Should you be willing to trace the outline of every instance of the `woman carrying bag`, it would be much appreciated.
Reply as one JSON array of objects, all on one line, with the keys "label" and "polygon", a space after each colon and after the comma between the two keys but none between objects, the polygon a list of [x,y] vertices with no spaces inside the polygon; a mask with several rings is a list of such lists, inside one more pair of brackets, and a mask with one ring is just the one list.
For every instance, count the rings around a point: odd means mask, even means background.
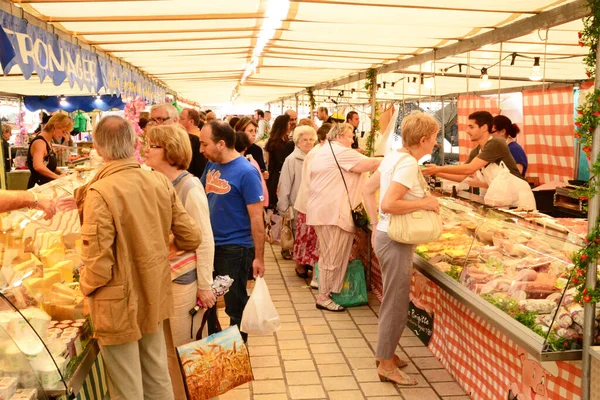
[{"label": "woman carrying bag", "polygon": [[388,381],[404,386],[416,385],[417,381],[399,369],[407,365],[406,361],[401,360],[394,352],[407,322],[410,286],[412,270],[414,245],[395,241],[388,236],[388,228],[391,215],[402,215],[421,210],[428,210],[439,212],[439,204],[435,198],[427,195],[426,189],[418,164],[418,160],[431,153],[435,144],[439,126],[434,118],[420,112],[413,112],[402,120],[402,135],[403,147],[386,155],[377,172],[372,175],[365,185],[363,191],[364,204],[372,221],[376,221],[377,209],[375,193],[380,189],[379,222],[373,232],[373,241],[375,253],[379,261],[382,273],[384,295],[380,311],[376,359],[377,373],[382,381]]}]

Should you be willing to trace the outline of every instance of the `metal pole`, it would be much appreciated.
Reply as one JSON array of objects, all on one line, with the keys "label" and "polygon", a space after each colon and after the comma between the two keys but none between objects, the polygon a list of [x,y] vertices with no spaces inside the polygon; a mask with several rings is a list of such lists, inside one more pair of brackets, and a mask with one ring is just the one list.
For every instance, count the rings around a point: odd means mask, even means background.
[{"label": "metal pole", "polygon": [[442,105],[441,122],[441,147],[440,151],[441,155],[441,164],[443,167],[445,160],[445,151],[444,147],[445,141],[445,101],[443,97],[442,97],[441,101]]},{"label": "metal pole", "polygon": [[299,101],[298,96],[295,96],[295,110],[298,115],[299,109]]},{"label": "metal pole", "polygon": [[[373,82],[372,93],[370,101],[371,103],[371,124],[373,124],[376,118],[377,108],[376,110],[377,104],[377,72],[374,73]],[[368,140],[372,140],[372,149],[373,153],[372,154],[368,154],[366,155],[371,156],[374,154],[375,150],[375,137],[371,138]],[[372,134],[375,135],[375,133],[372,126]]]},{"label": "metal pole", "polygon": [[[582,400],[590,400],[591,364],[590,348],[593,344],[594,338],[595,307],[597,306],[593,303],[584,303],[584,324],[583,328],[584,334],[583,342],[582,371]],[[588,234],[594,230],[600,211],[600,194],[596,194],[589,200],[588,207]],[[596,261],[588,263],[586,282],[586,287],[592,289],[596,289],[597,271],[597,266]],[[594,133],[592,146],[591,163],[595,163],[598,158],[600,151],[600,126],[597,126]],[[600,63],[596,62],[596,72],[595,89],[600,89]],[[600,54],[600,41],[595,53]]]}]

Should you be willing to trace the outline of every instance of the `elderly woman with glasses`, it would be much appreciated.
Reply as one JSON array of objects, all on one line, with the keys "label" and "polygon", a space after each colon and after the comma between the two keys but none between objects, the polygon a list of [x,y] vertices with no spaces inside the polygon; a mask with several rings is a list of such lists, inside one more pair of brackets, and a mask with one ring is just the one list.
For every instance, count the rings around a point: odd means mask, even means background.
[{"label": "elderly woman with glasses", "polygon": [[344,308],[334,302],[330,297],[330,293],[341,293],[347,268],[355,231],[351,210],[361,203],[361,190],[366,177],[363,173],[376,171],[382,159],[366,157],[351,148],[354,136],[352,124],[343,123],[334,125],[327,135],[327,141],[313,158],[310,173],[310,187],[307,210],[307,224],[313,226],[317,234],[320,254],[318,266],[319,270],[319,291],[316,308],[332,311],[344,311]]},{"label": "elderly woman with glasses", "polygon": [[203,314],[202,310],[192,317],[188,312],[196,306],[197,299],[206,308],[212,307],[216,300],[211,288],[212,281],[214,250],[214,243],[206,194],[200,181],[186,170],[191,162],[192,152],[187,132],[178,124],[151,127],[147,133],[148,145],[145,151],[145,164],[167,177],[172,183],[178,196],[189,215],[193,218],[201,231],[203,240],[201,245],[195,249],[195,259],[187,257],[192,262],[173,262],[171,266],[171,275],[175,313],[169,320],[169,324],[165,324],[165,334],[169,367],[175,398],[185,398],[185,391],[181,374],[175,351],[175,347],[194,341],[196,337],[196,330],[200,327]]}]

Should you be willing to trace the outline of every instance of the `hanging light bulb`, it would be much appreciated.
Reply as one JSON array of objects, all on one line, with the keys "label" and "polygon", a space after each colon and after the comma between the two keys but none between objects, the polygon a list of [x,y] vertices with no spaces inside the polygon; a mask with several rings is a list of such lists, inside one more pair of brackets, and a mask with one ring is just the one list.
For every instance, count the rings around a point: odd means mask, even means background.
[{"label": "hanging light bulb", "polygon": [[412,81],[409,77],[409,83],[407,91],[410,93],[417,93],[416,80],[418,78],[414,77],[413,76]]},{"label": "hanging light bulb", "polygon": [[540,57],[535,57],[531,75],[529,77],[530,80],[535,81],[539,81],[543,78],[540,66]]},{"label": "hanging light bulb", "polygon": [[481,71],[481,77],[480,82],[479,84],[481,88],[489,88],[492,86],[492,82],[490,80],[489,82],[489,77],[487,72],[487,68],[482,68]]},{"label": "hanging light bulb", "polygon": [[352,88],[351,91],[351,98],[355,100],[358,99],[358,94],[354,88]]}]

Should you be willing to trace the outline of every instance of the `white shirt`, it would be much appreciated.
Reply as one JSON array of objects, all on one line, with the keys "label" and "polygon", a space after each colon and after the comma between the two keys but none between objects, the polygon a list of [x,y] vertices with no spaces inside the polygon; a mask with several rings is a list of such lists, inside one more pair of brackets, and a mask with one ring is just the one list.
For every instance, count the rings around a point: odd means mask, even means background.
[{"label": "white shirt", "polygon": [[266,121],[262,119],[258,121],[258,130],[256,135],[255,142],[256,142],[262,139],[265,135],[269,133],[269,129],[267,121]]},{"label": "white shirt", "polygon": [[416,159],[407,153],[396,151],[390,151],[384,158],[379,168],[380,175],[379,222],[376,228],[380,231],[387,233],[389,224],[389,214],[381,212],[381,203],[392,181],[392,174],[394,167],[398,164],[393,173],[393,181],[401,184],[409,189],[402,200],[417,200],[423,198],[426,194],[422,187],[419,172],[419,167]]}]

